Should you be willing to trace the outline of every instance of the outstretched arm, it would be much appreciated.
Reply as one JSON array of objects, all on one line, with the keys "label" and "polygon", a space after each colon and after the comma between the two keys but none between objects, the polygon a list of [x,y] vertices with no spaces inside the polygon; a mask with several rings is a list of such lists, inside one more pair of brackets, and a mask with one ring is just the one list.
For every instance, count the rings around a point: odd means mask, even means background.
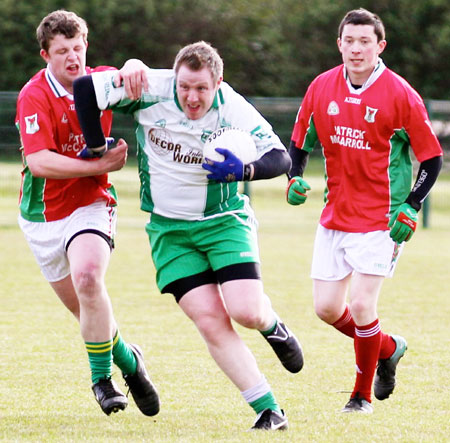
[{"label": "outstretched arm", "polygon": [[132,100],[138,100],[141,96],[142,90],[147,91],[149,87],[147,76],[146,72],[148,68],[140,59],[128,59],[122,67],[116,74],[114,78],[114,85],[117,87],[124,85],[128,97]]},{"label": "outstretched arm", "polygon": [[100,175],[121,169],[126,163],[128,146],[124,140],[120,139],[115,149],[109,151],[99,159],[95,161],[87,161],[80,159],[69,157],[47,149],[37,151],[26,156],[27,165],[33,176],[54,179],[64,179],[78,177],[83,177]]}]

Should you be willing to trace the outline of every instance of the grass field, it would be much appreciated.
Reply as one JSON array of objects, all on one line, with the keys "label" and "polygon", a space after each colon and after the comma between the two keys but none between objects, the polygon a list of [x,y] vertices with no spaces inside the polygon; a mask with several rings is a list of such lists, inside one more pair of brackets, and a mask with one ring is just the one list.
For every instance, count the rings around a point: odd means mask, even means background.
[{"label": "grass field", "polygon": [[[386,279],[379,304],[379,313],[384,332],[401,334],[408,339],[409,349],[399,365],[397,387],[393,396],[382,402],[374,400],[374,414],[368,416],[338,413],[348,399],[354,380],[353,346],[351,341],[320,321],[313,312],[309,271],[314,233],[321,206],[322,179],[318,176],[307,177],[313,189],[307,204],[296,208],[288,206],[284,199],[285,178],[251,184],[252,204],[260,223],[259,233],[265,288],[276,310],[301,340],[305,354],[305,368],[295,376],[284,370],[269,347],[257,332],[238,328],[256,356],[290,422],[290,429],[283,433],[249,433],[254,415],[235,388],[215,366],[197,332],[169,295],[159,295],[154,282],[154,270],[144,226],[147,216],[138,209],[137,171],[131,167],[111,175],[120,195],[118,235],[107,278],[107,283],[122,334],[126,340],[140,344],[144,350],[149,370],[160,392],[162,404],[160,415],[150,418],[141,415],[131,399],[126,411],[108,417],[101,412],[91,392],[88,362],[77,324],[65,310],[44,280],[16,223],[19,165],[0,164],[2,174],[10,174],[13,185],[0,194],[0,273],[1,279],[0,340],[0,440],[5,441],[64,442],[278,442],[444,442],[450,440],[450,326],[449,276],[450,250],[450,208],[448,202],[448,176],[439,181],[434,190],[430,229],[420,228],[403,252],[394,279]],[[123,387],[120,373],[116,371],[113,378]]]}]

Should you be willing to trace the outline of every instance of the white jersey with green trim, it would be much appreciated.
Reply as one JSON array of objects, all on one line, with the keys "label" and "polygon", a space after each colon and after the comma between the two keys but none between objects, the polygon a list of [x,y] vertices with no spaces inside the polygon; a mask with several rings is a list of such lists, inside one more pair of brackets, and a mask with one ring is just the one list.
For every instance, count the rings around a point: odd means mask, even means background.
[{"label": "white jersey with green trim", "polygon": [[113,82],[114,72],[104,72],[92,74],[98,106],[101,110],[110,109],[133,115],[137,125],[136,131],[140,180],[141,184],[141,207],[144,211],[153,212],[165,217],[184,220],[199,220],[226,213],[244,210],[246,200],[238,191],[237,183],[218,183],[207,179],[208,171],[202,168],[204,143],[210,134],[222,127],[237,127],[251,134],[255,142],[259,158],[272,149],[286,150],[279,138],[273,131],[271,126],[255,108],[242,96],[236,92],[226,83],[222,82],[210,110],[199,120],[188,120],[177,101],[174,71],[165,69],[148,69],[149,90],[143,92],[140,100],[132,101],[126,96],[124,87],[115,88]]}]

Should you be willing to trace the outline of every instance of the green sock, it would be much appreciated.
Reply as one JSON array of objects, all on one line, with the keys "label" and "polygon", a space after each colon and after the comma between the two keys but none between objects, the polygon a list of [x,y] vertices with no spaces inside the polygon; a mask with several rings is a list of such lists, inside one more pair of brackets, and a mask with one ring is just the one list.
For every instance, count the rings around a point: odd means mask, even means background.
[{"label": "green sock", "polygon": [[100,379],[107,378],[111,377],[112,371],[112,340],[108,340],[110,341],[97,343],[93,342],[85,342],[86,349],[88,353],[89,362],[91,370],[91,377],[94,384],[98,382]]},{"label": "green sock", "polygon": [[118,329],[113,339],[113,350],[112,348],[113,361],[121,370],[124,374],[128,375],[132,375],[136,373],[137,365],[136,357],[126,342],[122,338],[119,331]]},{"label": "green sock", "polygon": [[273,325],[268,329],[264,331],[260,331],[260,332],[263,336],[267,336],[271,334],[275,329],[277,325],[278,321],[276,318],[275,321]]},{"label": "green sock", "polygon": [[270,391],[264,395],[256,400],[249,403],[256,413],[257,414],[264,410],[265,409],[270,409],[279,413],[281,413],[281,410],[272,392],[273,391]]}]

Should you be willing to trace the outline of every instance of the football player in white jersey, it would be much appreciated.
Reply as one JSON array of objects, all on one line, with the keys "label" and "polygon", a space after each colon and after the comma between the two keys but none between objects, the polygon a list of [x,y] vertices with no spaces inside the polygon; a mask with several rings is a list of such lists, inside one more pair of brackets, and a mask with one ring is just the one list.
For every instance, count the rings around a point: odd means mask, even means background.
[{"label": "football player in white jersey", "polygon": [[[255,219],[247,197],[238,192],[237,181],[271,178],[287,172],[291,163],[287,151],[266,120],[246,100],[223,81],[223,61],[215,49],[205,42],[198,42],[182,48],[176,57],[173,69],[151,69],[143,67],[142,76],[144,89],[131,98],[126,95],[124,87],[115,87],[121,79],[127,84],[127,74],[116,77],[112,74],[85,76],[75,83],[75,102],[89,150],[102,150],[105,143],[99,120],[100,110],[111,109],[131,114],[137,123],[137,137],[142,209],[151,213],[146,229],[150,240],[158,287],[164,293],[172,293],[180,307],[195,324],[206,343],[213,359],[240,391],[257,415],[253,428],[271,430],[287,428],[287,419],[274,396],[268,382],[259,369],[254,357],[232,325],[232,320],[243,326],[261,331],[287,370],[294,373],[299,372],[304,364],[300,343],[275,313],[264,290],[261,278]],[[252,135],[258,152],[257,160],[245,165],[224,146],[225,161],[203,163],[203,146],[208,136],[221,127],[237,127]]]}]

